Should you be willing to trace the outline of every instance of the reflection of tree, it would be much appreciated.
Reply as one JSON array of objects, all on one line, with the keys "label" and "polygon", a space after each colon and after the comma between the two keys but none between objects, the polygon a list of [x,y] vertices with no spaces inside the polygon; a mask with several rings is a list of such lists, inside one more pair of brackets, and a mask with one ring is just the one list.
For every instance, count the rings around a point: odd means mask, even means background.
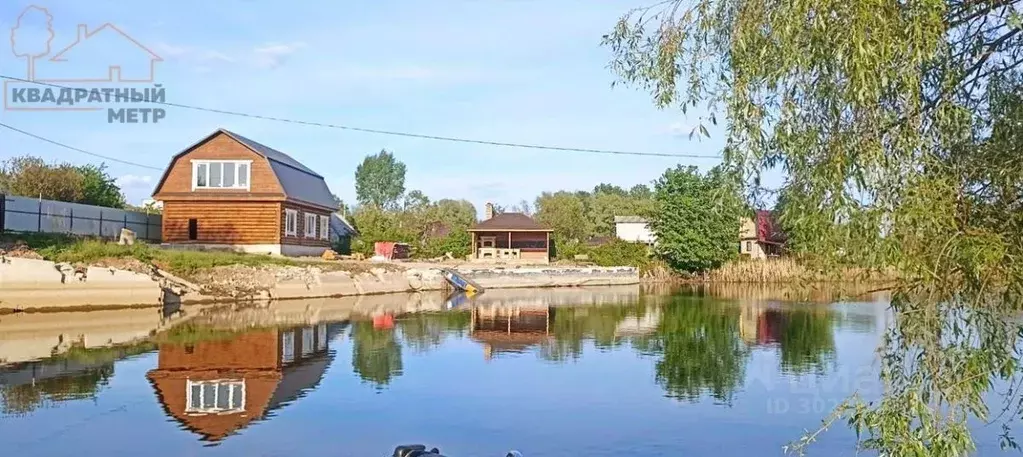
[{"label": "reflection of tree", "polygon": [[424,352],[439,346],[444,340],[447,335],[455,335],[459,337],[465,334],[469,327],[472,315],[467,311],[451,311],[442,313],[419,313],[402,316],[398,323],[398,327],[401,331],[402,341],[407,347],[417,352]]},{"label": "reflection of tree", "polygon": [[655,335],[634,340],[633,345],[640,352],[659,355],[660,359],[656,364],[656,378],[671,397],[689,400],[695,400],[706,393],[721,401],[730,401],[736,390],[743,381],[749,352],[739,335],[739,308],[706,299],[689,297],[679,297],[665,307],[658,330]]},{"label": "reflection of tree", "polygon": [[833,313],[826,310],[816,312],[804,309],[792,309],[781,311],[766,311],[765,316],[775,321],[780,349],[781,367],[783,371],[799,374],[814,372],[822,373],[830,361],[834,360],[835,348],[833,330]]},{"label": "reflection of tree", "polygon": [[109,365],[95,367],[83,372],[49,378],[38,379],[34,382],[17,385],[6,385],[0,386],[0,411],[9,415],[20,415],[29,413],[40,407],[53,403],[86,398],[94,398],[96,393],[107,383],[114,371],[114,366],[111,362]]},{"label": "reflection of tree", "polygon": [[591,338],[598,349],[607,349],[618,347],[623,341],[616,337],[617,326],[626,318],[632,316],[642,317],[645,308],[641,305],[632,304],[624,306],[599,306],[559,307],[552,311],[550,331],[555,339],[542,351],[541,356],[547,360],[560,361],[579,358],[582,354],[583,341]]},{"label": "reflection of tree", "polygon": [[401,346],[395,338],[394,332],[390,330],[378,331],[373,328],[372,322],[353,322],[351,340],[353,344],[353,351],[352,362],[354,371],[365,381],[370,382],[379,387],[387,385],[394,376],[402,374],[402,361]]}]

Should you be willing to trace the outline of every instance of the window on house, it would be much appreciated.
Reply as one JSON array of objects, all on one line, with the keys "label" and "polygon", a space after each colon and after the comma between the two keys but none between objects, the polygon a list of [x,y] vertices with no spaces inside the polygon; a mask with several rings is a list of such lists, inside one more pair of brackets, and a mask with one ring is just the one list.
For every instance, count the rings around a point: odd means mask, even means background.
[{"label": "window on house", "polygon": [[213,413],[217,414],[232,413],[244,411],[245,405],[245,380],[232,380],[198,381],[186,380],[186,412],[204,414]]},{"label": "window on house", "polygon": [[306,238],[316,238],[317,214],[305,213],[305,221],[304,234]]},{"label": "window on house", "polygon": [[282,363],[286,364],[293,362],[295,357],[294,346],[294,332],[290,331],[282,333]]},{"label": "window on house", "polygon": [[751,241],[747,241],[746,244],[746,252],[752,252],[752,243]]},{"label": "window on house", "polygon": [[297,236],[297,227],[298,211],[290,209],[285,209],[285,236]]},{"label": "window on house", "polygon": [[316,329],[317,346],[317,350],[320,351],[327,349],[327,328],[326,324],[319,324]]},{"label": "window on house", "polygon": [[315,351],[314,338],[315,334],[313,328],[306,328],[302,330],[302,344],[301,353],[304,358],[310,355]]},{"label": "window on house", "polygon": [[319,217],[319,231],[320,239],[325,240],[329,239],[329,216],[321,215]]},{"label": "window on house", "polygon": [[192,162],[193,168],[193,189],[207,189],[211,188],[232,189],[249,189],[251,161],[231,160],[197,160]]},{"label": "window on house", "polygon": [[197,233],[198,229],[197,224],[197,219],[188,219],[188,240],[197,240]]}]

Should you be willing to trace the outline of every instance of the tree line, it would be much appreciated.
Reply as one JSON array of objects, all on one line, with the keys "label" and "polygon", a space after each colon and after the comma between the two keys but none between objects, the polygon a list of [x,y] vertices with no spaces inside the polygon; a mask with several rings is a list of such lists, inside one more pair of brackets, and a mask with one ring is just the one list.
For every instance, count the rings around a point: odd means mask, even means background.
[{"label": "tree line", "polygon": [[95,165],[73,165],[69,163],[48,163],[40,158],[26,155],[5,160],[0,163],[0,194],[37,198],[122,209],[127,206],[125,198],[114,178],[107,172],[105,164]]},{"label": "tree line", "polygon": [[[541,193],[531,204],[524,200],[512,205],[495,204],[495,213],[510,211],[525,213],[553,230],[554,253],[557,258],[571,259],[578,254],[586,254],[597,264],[644,266],[651,262],[662,262],[675,271],[700,272],[715,268],[737,256],[739,229],[742,217],[750,217],[751,208],[743,198],[738,177],[717,167],[703,174],[696,167],[679,165],[666,171],[650,185],[638,184],[628,188],[606,183],[596,184],[592,191],[554,191]],[[422,191],[405,189],[406,165],[395,158],[391,152],[384,150],[364,159],[355,171],[356,203],[353,208],[338,200],[339,205],[359,232],[359,236],[352,245],[353,251],[371,254],[375,241],[397,241],[410,243],[420,257],[437,257],[448,253],[457,258],[469,254],[471,240],[467,230],[477,219],[476,209],[470,201],[446,199],[431,201]],[[615,216],[639,216],[648,220],[658,239],[657,247],[650,253],[645,245],[624,242],[615,238]]]}]

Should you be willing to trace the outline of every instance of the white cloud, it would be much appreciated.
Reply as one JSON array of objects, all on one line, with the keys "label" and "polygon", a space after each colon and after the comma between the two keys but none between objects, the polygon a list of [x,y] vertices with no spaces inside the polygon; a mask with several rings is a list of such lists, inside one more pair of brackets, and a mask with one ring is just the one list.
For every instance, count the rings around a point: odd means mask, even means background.
[{"label": "white cloud", "polygon": [[147,175],[143,176],[128,174],[120,176],[116,180],[116,184],[122,189],[133,189],[149,187],[153,184],[153,178]]},{"label": "white cloud", "polygon": [[283,64],[288,58],[306,45],[303,41],[286,44],[274,43],[258,47],[253,50],[254,57],[253,62],[257,67],[271,69],[276,68]]}]

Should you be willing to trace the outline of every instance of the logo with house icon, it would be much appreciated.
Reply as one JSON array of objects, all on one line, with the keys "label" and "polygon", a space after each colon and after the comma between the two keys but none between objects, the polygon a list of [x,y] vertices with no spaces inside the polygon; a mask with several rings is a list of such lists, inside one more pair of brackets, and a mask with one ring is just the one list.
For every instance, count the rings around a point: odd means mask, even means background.
[{"label": "logo with house icon", "polygon": [[157,108],[111,108],[101,105],[113,103],[160,103],[165,97],[162,85],[155,84],[157,63],[164,61],[161,57],[112,23],[58,27],[48,8],[32,4],[22,10],[9,30],[11,49],[14,56],[24,62],[25,78],[4,78],[4,106],[7,111],[97,111],[107,109],[109,121],[136,123],[140,113],[144,122],[157,122],[165,112]]},{"label": "logo with house icon", "polygon": [[87,24],[78,24],[74,40],[63,47],[55,47],[53,42],[56,36],[53,26],[53,17],[47,8],[33,5],[22,10],[10,32],[12,50],[15,56],[26,61],[26,80],[40,82],[109,82],[142,83],[155,81],[156,63],[164,60],[145,46],[111,23],[105,23],[92,27]]}]

